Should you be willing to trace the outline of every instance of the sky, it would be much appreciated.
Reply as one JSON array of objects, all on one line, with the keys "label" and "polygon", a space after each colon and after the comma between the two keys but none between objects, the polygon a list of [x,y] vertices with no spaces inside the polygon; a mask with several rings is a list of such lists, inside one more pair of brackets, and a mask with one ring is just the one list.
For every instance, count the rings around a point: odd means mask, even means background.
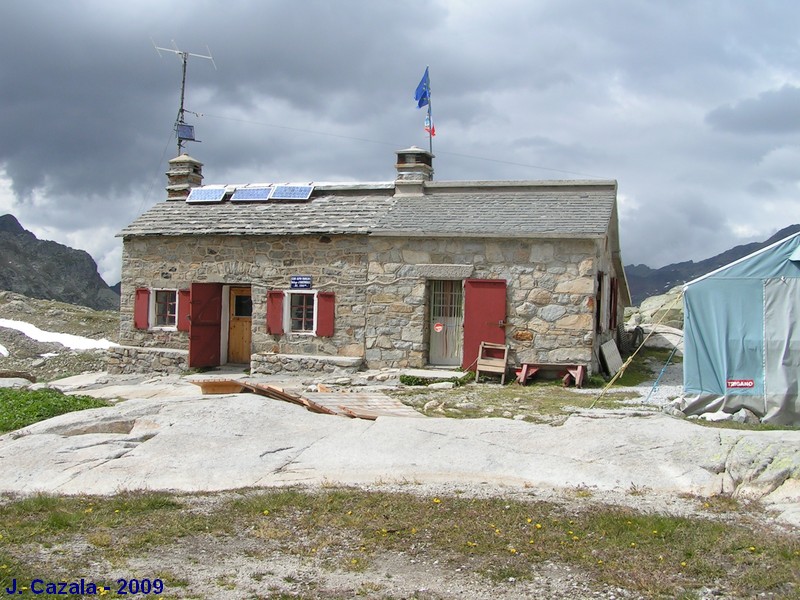
[{"label": "sky", "polygon": [[199,143],[188,143],[188,152],[203,163],[204,184],[333,181],[393,181],[396,150],[429,144],[423,117],[412,97],[426,66],[430,66],[436,180],[616,179],[623,262],[658,267],[678,261],[702,260],[741,243],[764,240],[786,225],[800,222],[800,3],[791,1],[707,0],[491,0],[225,0],[127,0],[1,0],[0,15],[0,214],[10,213],[37,236],[89,251],[109,285],[119,281],[123,245],[116,233],[165,196],[167,161],[177,155],[174,126],[180,102],[181,62],[178,54],[156,50],[153,44],[214,58],[188,57],[185,107]]}]

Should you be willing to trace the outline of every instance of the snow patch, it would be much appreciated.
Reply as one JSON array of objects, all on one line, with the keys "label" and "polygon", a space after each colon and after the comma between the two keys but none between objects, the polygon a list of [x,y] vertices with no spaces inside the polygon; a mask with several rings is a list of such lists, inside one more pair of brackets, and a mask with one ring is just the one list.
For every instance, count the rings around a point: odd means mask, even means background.
[{"label": "snow patch", "polygon": [[0,356],[7,357],[9,356],[9,351],[2,345],[0,345]]},{"label": "snow patch", "polygon": [[68,348],[81,350],[98,349],[105,349],[118,345],[108,340],[104,339],[97,340],[75,335],[44,331],[33,325],[22,321],[7,319],[0,319],[0,327],[4,327],[14,329],[35,340],[41,342],[52,342],[59,343]]}]

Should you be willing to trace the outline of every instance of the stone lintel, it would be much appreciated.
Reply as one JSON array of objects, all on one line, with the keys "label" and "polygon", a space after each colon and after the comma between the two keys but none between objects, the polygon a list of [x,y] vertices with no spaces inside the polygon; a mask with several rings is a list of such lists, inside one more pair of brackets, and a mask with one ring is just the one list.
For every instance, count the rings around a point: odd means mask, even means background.
[{"label": "stone lintel", "polygon": [[416,275],[421,278],[432,279],[465,279],[471,277],[474,271],[474,266],[470,264],[418,264],[407,267],[408,272],[407,275]]}]

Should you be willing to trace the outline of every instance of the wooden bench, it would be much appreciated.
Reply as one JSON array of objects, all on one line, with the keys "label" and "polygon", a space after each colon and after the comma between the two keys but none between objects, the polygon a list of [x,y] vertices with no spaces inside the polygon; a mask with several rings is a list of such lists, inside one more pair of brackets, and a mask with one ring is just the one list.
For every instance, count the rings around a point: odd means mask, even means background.
[{"label": "wooden bench", "polygon": [[516,370],[517,380],[521,385],[526,385],[529,380],[534,378],[538,373],[547,372],[561,378],[564,386],[566,387],[573,384],[577,387],[582,387],[586,377],[586,368],[584,365],[555,363],[521,363],[520,368]]}]

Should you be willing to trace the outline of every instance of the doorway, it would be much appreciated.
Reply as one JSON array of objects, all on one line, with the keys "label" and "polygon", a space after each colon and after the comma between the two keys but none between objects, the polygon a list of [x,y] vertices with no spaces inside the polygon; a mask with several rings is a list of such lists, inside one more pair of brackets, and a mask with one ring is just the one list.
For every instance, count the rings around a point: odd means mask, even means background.
[{"label": "doorway", "polygon": [[429,361],[430,365],[449,366],[456,366],[460,364],[462,354],[463,292],[461,280],[429,280]]},{"label": "doorway", "polygon": [[229,314],[228,359],[229,363],[249,364],[251,359],[252,321],[252,306],[251,289],[247,287],[231,287],[229,299]]}]

